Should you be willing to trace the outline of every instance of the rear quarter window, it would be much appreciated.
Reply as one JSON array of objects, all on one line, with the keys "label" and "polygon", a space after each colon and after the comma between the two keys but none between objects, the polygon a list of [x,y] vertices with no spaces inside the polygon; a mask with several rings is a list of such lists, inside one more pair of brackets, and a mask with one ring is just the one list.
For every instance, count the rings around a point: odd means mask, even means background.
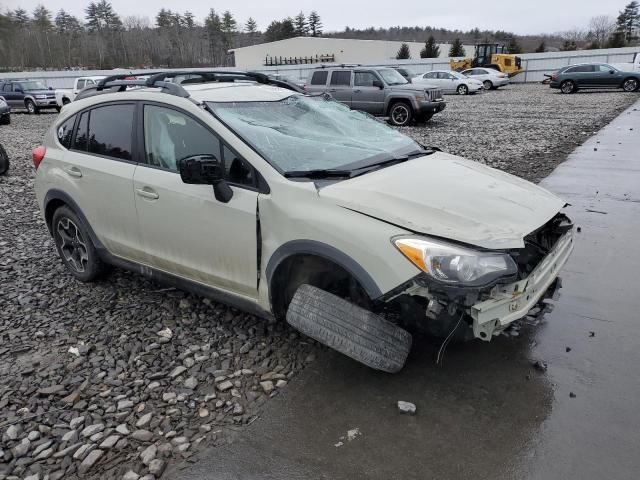
[{"label": "rear quarter window", "polygon": [[327,78],[328,76],[328,72],[326,71],[317,71],[313,73],[311,80],[311,85],[326,85]]},{"label": "rear quarter window", "polygon": [[57,137],[60,144],[66,148],[70,148],[71,146],[73,131],[76,119],[76,115],[73,115],[58,127],[57,133]]}]

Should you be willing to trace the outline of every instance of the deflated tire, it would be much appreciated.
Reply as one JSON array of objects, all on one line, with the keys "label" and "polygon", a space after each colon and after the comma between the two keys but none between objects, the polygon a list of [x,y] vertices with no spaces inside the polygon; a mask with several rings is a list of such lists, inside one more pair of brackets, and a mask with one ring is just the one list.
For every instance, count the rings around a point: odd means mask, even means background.
[{"label": "deflated tire", "polygon": [[391,373],[400,372],[410,351],[412,340],[411,334],[377,315],[328,292],[309,285],[305,284],[298,288],[288,308],[286,318],[288,323],[306,335],[371,368]]}]

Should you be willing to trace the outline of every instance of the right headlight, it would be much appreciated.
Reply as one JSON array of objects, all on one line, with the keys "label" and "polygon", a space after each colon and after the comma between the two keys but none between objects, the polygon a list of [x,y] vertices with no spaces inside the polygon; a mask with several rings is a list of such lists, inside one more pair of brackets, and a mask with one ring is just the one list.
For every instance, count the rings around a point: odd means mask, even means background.
[{"label": "right headlight", "polygon": [[417,267],[436,281],[448,284],[464,286],[479,286],[484,285],[502,277],[515,275],[517,271],[517,265],[510,255],[501,252],[479,251],[443,242],[438,240],[412,237],[401,237],[393,239],[393,243],[403,255]]}]

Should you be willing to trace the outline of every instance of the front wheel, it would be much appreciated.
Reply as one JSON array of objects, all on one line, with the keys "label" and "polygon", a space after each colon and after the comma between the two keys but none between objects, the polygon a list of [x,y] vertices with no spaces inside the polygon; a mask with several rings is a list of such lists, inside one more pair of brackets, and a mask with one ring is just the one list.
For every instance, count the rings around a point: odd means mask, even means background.
[{"label": "front wheel", "polygon": [[574,82],[570,80],[566,80],[561,83],[560,88],[561,92],[564,94],[570,94],[575,92],[576,91],[576,87]]},{"label": "front wheel", "polygon": [[28,100],[25,102],[25,106],[29,114],[35,114],[39,113],[39,109],[38,108],[32,100]]},{"label": "front wheel", "polygon": [[624,91],[627,92],[633,92],[637,90],[639,86],[639,83],[637,79],[633,78],[629,78],[624,81],[622,86]]},{"label": "front wheel", "polygon": [[57,209],[53,216],[51,226],[57,250],[63,262],[71,274],[82,282],[89,282],[93,281],[103,274],[106,269],[81,221],[74,211],[66,206]]},{"label": "front wheel", "polygon": [[457,93],[460,95],[467,95],[469,92],[469,90],[467,86],[465,85],[459,85],[457,89]]},{"label": "front wheel", "polygon": [[389,115],[390,123],[395,126],[405,126],[409,125],[412,119],[412,110],[410,106],[406,103],[402,102],[397,102],[392,104],[389,111]]},{"label": "front wheel", "polygon": [[7,154],[5,150],[1,144],[0,147],[0,175],[2,175],[6,173],[9,168],[9,159]]}]

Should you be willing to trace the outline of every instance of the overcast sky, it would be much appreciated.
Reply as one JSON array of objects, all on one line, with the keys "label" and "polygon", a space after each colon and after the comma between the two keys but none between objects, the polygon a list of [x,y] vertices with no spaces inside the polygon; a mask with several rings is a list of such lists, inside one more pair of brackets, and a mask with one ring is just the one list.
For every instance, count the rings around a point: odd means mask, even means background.
[{"label": "overcast sky", "polygon": [[[216,0],[212,2],[197,0],[186,2],[154,0],[111,0],[112,5],[121,16],[136,15],[153,18],[161,7],[181,11],[188,9],[194,13],[200,23],[212,6],[219,12],[229,9],[241,25],[251,16],[256,19],[262,31],[271,20],[295,15],[301,10],[307,13],[314,9],[321,15],[325,31],[342,30],[346,25],[357,27],[402,25],[407,26],[420,25],[465,30],[473,28],[512,31],[519,34],[536,33],[552,33],[577,27],[586,28],[591,17],[598,15],[610,15],[615,17],[628,1],[576,0],[494,0],[487,2],[476,0],[405,0],[401,2],[353,0],[281,0],[259,1]],[[66,0],[0,0],[3,10],[21,7],[30,11],[41,2],[54,12],[62,8],[82,18],[83,10],[88,1]]]}]

